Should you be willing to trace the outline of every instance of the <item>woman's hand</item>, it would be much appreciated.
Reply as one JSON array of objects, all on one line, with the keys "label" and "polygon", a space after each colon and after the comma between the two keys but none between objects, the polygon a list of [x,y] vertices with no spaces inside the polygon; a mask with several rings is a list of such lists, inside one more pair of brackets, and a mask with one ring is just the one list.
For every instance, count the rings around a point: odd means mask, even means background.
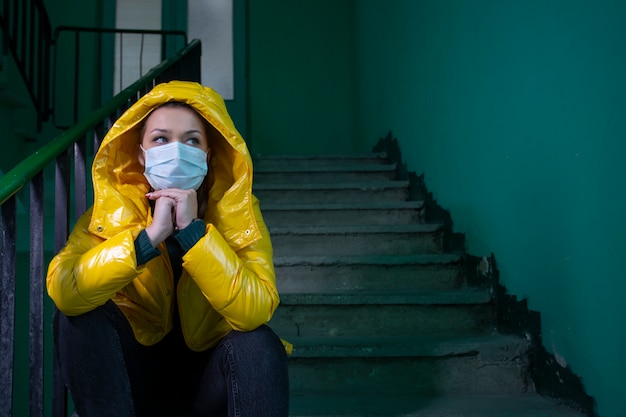
[{"label": "woman's hand", "polygon": [[197,216],[198,205],[197,200],[197,194],[195,190],[186,190],[170,188],[149,193],[146,196],[150,199],[155,201],[155,206],[152,224],[145,229],[154,247],[166,239],[173,231],[175,227],[180,230],[188,226]]}]

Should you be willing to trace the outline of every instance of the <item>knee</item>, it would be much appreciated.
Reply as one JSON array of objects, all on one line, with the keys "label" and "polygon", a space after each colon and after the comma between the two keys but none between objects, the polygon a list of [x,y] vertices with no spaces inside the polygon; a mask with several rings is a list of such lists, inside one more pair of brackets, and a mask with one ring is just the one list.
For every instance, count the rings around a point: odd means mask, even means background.
[{"label": "knee", "polygon": [[286,361],[286,355],[284,347],[280,339],[269,326],[263,325],[255,330],[248,332],[244,332],[234,331],[228,334],[225,338],[225,342],[232,350],[237,352],[237,355],[245,355],[249,354],[253,357],[260,358],[260,357],[273,358],[277,361],[281,362]]},{"label": "knee", "polygon": [[234,331],[225,337],[227,337],[234,341],[248,343],[259,346],[270,346],[281,343],[279,338],[270,327],[266,325],[263,325],[252,331],[244,332],[238,331]]},{"label": "knee", "polygon": [[53,332],[56,337],[68,337],[72,338],[74,335],[85,334],[96,334],[101,332],[105,332],[109,328],[116,328],[119,319],[117,316],[121,314],[113,302],[110,301],[105,304],[94,309],[86,313],[76,316],[68,316],[57,310],[54,311],[53,326]]}]

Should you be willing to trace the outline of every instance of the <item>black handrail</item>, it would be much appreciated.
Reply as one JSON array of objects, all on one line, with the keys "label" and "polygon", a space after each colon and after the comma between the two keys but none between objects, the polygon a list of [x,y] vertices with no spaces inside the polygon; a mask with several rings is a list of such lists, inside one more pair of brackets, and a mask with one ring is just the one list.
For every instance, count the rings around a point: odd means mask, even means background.
[{"label": "black handrail", "polygon": [[38,129],[43,121],[47,121],[51,113],[50,102],[50,68],[49,63],[50,57],[51,25],[42,0],[5,0],[0,11],[0,28],[3,32],[3,51],[10,51],[20,73],[25,82],[28,93],[37,112]]},{"label": "black handrail", "polygon": [[[91,39],[89,51],[95,55],[94,66],[97,72],[103,68],[103,51],[113,62],[114,56],[113,46],[115,39],[108,43],[109,51],[104,41],[106,35],[120,35],[120,45],[123,45],[123,35],[131,35],[146,36],[160,37],[160,61],[166,60],[169,50],[177,50],[188,42],[186,32],[178,30],[152,30],[134,29],[100,28],[73,26],[59,26],[54,31],[51,44],[54,48],[52,66],[53,70],[51,86],[52,90],[52,124],[59,129],[66,129],[75,123],[92,109],[92,104],[86,105],[81,105],[79,91],[81,82],[85,82],[80,66],[80,62],[85,60],[81,55],[81,49],[90,40],[86,38],[88,34],[94,35],[96,39]],[[71,82],[70,91],[65,86],[62,94],[62,98],[73,97],[73,103],[68,112],[71,116],[66,116],[66,120],[62,120],[60,108],[57,102],[59,83],[59,72],[57,68],[61,43],[61,39],[68,37],[70,51],[71,56],[63,55],[63,72]],[[100,103],[101,99],[99,89],[103,83],[98,73],[89,69],[87,73],[88,85],[95,86],[95,102]],[[168,48],[168,44],[174,46],[176,39],[181,41],[176,49]],[[122,48],[120,47],[119,55],[120,63],[122,63]],[[120,64],[120,79],[123,69]],[[138,56],[140,67],[142,57]],[[144,75],[138,74],[133,80]],[[82,109],[84,114],[79,114]]]},{"label": "black handrail", "polygon": [[[57,252],[63,247],[68,236],[73,214],[75,219],[86,210],[89,176],[88,161],[92,158],[105,134],[120,114],[158,83],[176,79],[181,80],[200,81],[200,65],[201,45],[199,40],[194,40],[181,51],[157,66],[140,79],[114,97],[111,101],[59,136],[20,163],[0,179],[0,353],[0,416],[12,416],[15,361],[15,319],[16,281],[22,278],[16,274],[18,237],[23,234],[18,232],[17,217],[17,193],[26,185],[30,185],[30,228],[29,235],[30,273],[30,309],[29,313],[30,341],[29,373],[30,417],[43,416],[44,404],[43,394],[44,390],[43,364],[45,359],[44,353],[43,324],[45,320],[43,303],[44,293],[43,284],[45,277],[44,246],[53,246],[53,251]],[[52,388],[53,393],[52,416],[57,417],[67,416],[67,394],[58,372],[58,368],[53,363]],[[54,168],[54,225],[47,224],[45,214],[53,209],[45,204],[44,189],[51,189],[44,186],[47,168]],[[46,242],[44,231],[45,226],[53,228],[54,232],[53,242]],[[74,202],[70,204],[70,196],[74,196]]]}]

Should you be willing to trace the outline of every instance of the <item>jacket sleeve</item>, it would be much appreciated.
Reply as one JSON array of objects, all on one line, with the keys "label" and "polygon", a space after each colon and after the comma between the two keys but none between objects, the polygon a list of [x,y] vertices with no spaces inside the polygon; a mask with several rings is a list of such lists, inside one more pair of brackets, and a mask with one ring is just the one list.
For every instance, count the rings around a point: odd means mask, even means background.
[{"label": "jacket sleeve", "polygon": [[254,212],[262,237],[252,244],[237,251],[233,250],[214,226],[209,223],[206,235],[183,256],[183,266],[195,282],[204,296],[215,310],[222,315],[233,329],[243,331],[251,331],[270,320],[279,303],[273,260],[273,251],[269,233],[261,215],[257,200],[254,206]]},{"label": "jacket sleeve", "polygon": [[65,314],[72,316],[82,314],[94,309],[113,297],[115,293],[132,281],[138,275],[133,234],[129,231],[125,231],[105,240],[89,233],[88,228],[92,211],[88,211],[78,221],[69,237],[66,245],[52,260],[49,265],[46,282],[48,293],[59,310]]}]

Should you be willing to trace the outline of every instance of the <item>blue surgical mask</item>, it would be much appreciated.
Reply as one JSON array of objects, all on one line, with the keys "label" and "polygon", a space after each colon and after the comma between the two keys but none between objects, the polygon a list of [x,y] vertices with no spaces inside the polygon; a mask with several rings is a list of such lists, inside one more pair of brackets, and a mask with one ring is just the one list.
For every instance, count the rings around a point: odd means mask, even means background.
[{"label": "blue surgical mask", "polygon": [[167,144],[153,147],[146,150],[141,147],[144,152],[145,158],[145,168],[144,175],[154,190],[160,190],[168,188],[189,189],[197,190],[203,181],[208,171],[207,158],[207,153],[200,149],[193,146],[183,144],[179,142],[172,142]]}]

